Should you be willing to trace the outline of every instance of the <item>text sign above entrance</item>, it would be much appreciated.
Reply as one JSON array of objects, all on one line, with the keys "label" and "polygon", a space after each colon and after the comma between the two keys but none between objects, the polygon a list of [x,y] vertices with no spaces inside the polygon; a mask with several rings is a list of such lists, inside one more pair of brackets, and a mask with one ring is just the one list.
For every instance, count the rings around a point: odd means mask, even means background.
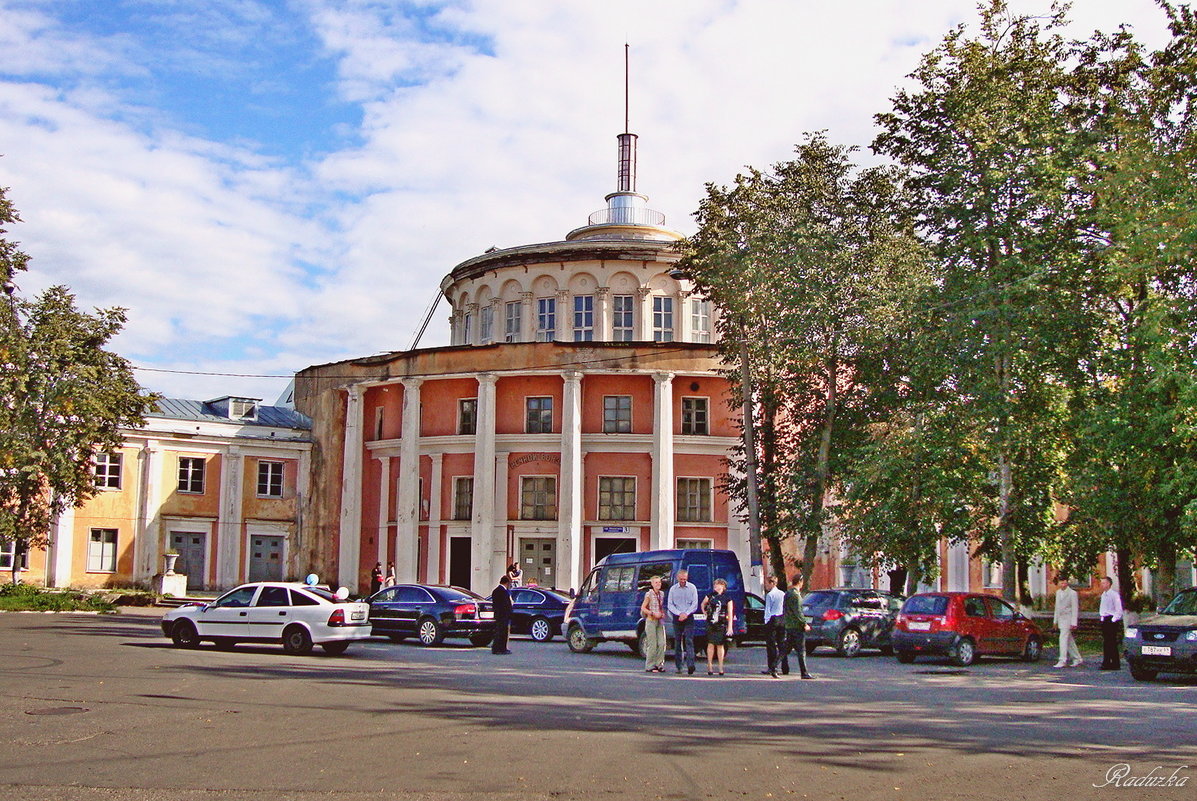
[{"label": "text sign above entrance", "polygon": [[603,533],[627,533],[627,527],[619,526],[605,526],[601,529]]}]

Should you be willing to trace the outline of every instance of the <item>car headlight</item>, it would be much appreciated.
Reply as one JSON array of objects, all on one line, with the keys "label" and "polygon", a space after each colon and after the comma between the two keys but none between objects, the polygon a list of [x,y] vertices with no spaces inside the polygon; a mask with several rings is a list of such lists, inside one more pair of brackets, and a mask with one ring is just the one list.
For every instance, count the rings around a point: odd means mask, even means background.
[{"label": "car headlight", "polygon": [[1124,638],[1129,639],[1134,639],[1138,637],[1138,632],[1137,628],[1129,627],[1125,629]]},{"label": "car headlight", "polygon": [[1185,633],[1185,640],[1190,641],[1197,641],[1197,630],[1193,630]]}]

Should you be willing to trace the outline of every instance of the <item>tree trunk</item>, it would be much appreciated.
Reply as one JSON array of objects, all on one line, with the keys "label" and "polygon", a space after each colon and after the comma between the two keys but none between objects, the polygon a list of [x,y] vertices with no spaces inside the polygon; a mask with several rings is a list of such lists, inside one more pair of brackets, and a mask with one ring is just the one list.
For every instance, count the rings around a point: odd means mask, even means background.
[{"label": "tree trunk", "polygon": [[1154,585],[1154,596],[1157,608],[1161,607],[1170,601],[1175,591],[1175,565],[1177,557],[1177,551],[1175,545],[1169,541],[1161,544],[1157,552],[1158,563]]},{"label": "tree trunk", "polygon": [[837,386],[838,360],[833,356],[827,360],[825,406],[816,465],[816,479],[815,496],[812,500],[812,526],[805,543],[802,573],[805,584],[809,586],[811,575],[817,555],[818,542],[822,534],[822,521],[825,502],[829,484],[831,447],[837,400]]},{"label": "tree trunk", "polygon": [[916,593],[918,585],[922,578],[922,572],[919,566],[915,564],[910,564],[907,569],[905,592],[904,594],[908,597]]},{"label": "tree trunk", "polygon": [[1009,601],[1015,601],[1017,596],[1018,578],[1013,532],[1010,525],[1010,510],[1012,491],[1012,469],[1008,458],[1004,452],[999,454],[998,463],[999,481],[998,530],[1002,567],[1002,597]]},{"label": "tree trunk", "polygon": [[1116,558],[1116,570],[1120,595],[1124,608],[1128,607],[1136,592],[1131,556],[1129,551],[1125,548],[1119,548],[1115,550]]},{"label": "tree trunk", "polygon": [[741,343],[740,357],[743,404],[743,432],[746,463],[746,503],[748,519],[750,556],[754,575],[762,562],[761,543],[761,525],[759,501],[759,474],[757,460],[753,395],[748,346],[746,340]]}]

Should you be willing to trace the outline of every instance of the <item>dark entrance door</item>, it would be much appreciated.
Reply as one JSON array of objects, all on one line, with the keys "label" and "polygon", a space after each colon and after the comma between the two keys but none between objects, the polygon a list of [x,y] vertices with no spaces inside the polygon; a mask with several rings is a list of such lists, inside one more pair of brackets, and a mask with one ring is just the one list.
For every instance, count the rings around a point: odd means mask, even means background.
[{"label": "dark entrance door", "polygon": [[206,546],[207,534],[203,532],[192,532],[172,531],[170,537],[170,548],[179,554],[175,569],[177,573],[187,575],[187,589],[204,589],[206,578]]},{"label": "dark entrance door", "polygon": [[471,581],[472,561],[471,557],[472,541],[470,537],[450,537],[449,546],[449,562],[448,579],[450,585],[471,589]]},{"label": "dark entrance door", "polygon": [[632,553],[636,551],[638,541],[634,538],[606,537],[597,537],[594,541],[594,550],[593,561],[596,565],[607,556],[614,553]]}]

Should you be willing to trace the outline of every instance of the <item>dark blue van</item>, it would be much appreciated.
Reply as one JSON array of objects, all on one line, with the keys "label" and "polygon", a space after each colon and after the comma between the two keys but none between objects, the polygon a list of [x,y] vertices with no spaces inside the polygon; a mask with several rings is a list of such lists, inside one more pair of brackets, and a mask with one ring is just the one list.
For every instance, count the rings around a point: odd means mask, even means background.
[{"label": "dark blue van", "polygon": [[[643,629],[640,606],[652,576],[661,575],[667,598],[677,572],[681,569],[688,571],[688,580],[696,587],[700,601],[711,593],[714,579],[721,578],[727,582],[726,592],[734,603],[735,611],[734,629],[737,636],[746,633],[745,590],[741,567],[735,554],[727,550],[699,549],[674,549],[608,555],[589,573],[565,615],[564,626],[569,649],[576,653],[588,652],[598,643],[610,640],[624,642],[637,652]],[[700,611],[696,615],[694,636],[705,640],[706,623]],[[667,633],[671,637],[672,632],[667,620]]]}]

